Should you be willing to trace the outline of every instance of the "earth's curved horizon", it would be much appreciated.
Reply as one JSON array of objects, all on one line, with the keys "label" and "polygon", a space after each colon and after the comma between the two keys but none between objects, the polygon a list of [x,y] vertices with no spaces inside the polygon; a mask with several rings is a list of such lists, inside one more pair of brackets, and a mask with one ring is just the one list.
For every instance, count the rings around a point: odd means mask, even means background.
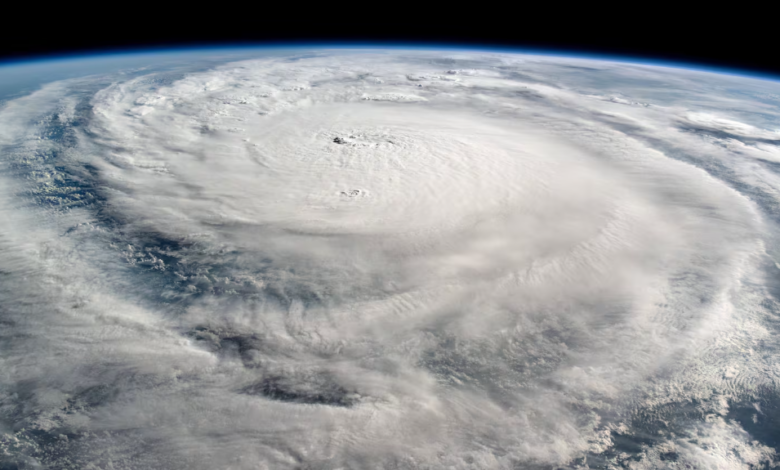
[{"label": "earth's curved horizon", "polygon": [[778,314],[780,310],[780,81],[763,77],[601,59],[458,49],[439,50],[295,48],[177,50],[85,56],[68,60],[0,63],[0,424],[0,468],[227,469],[345,469],[772,468],[780,441]]}]

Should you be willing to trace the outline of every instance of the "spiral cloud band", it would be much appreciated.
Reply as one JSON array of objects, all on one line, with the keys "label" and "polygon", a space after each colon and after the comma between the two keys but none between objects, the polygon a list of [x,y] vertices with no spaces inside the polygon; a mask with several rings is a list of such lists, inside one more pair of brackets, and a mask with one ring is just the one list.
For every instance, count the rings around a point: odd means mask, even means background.
[{"label": "spiral cloud band", "polygon": [[771,430],[780,418],[777,335],[777,226],[780,209],[780,83],[712,73],[591,60],[489,53],[319,50],[308,54],[271,55],[183,69],[135,69],[56,81],[0,107],[0,212],[0,461],[15,468],[275,469],[756,468],[773,464],[778,443]]}]

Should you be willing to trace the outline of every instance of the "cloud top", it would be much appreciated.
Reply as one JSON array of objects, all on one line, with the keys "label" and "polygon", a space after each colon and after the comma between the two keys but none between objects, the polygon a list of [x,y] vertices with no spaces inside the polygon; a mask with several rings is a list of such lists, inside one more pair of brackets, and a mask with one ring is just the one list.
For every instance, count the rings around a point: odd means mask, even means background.
[{"label": "cloud top", "polygon": [[770,157],[778,136],[768,119],[743,122],[763,108],[744,93],[762,94],[767,85],[745,79],[741,97],[724,94],[719,76],[576,60],[467,54],[445,59],[425,53],[341,53],[296,59],[258,58],[170,76],[145,70],[130,76],[57,82],[0,108],[0,137],[4,150],[1,208],[8,223],[0,232],[0,263],[3,267],[0,410],[2,462],[60,467],[67,461],[84,468],[512,468],[523,466],[627,465],[632,468],[656,468],[664,462],[713,468],[750,468],[773,461],[771,443],[755,441],[734,409],[775,396],[773,338],[776,180]]}]

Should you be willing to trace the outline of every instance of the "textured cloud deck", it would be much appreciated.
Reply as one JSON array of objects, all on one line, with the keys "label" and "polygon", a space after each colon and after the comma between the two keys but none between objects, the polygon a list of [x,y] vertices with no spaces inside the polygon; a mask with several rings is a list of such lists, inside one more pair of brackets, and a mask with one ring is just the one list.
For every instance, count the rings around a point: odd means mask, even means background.
[{"label": "textured cloud deck", "polygon": [[233,51],[126,57],[109,68],[46,83],[4,99],[0,115],[0,468],[227,469],[286,469],[755,468],[774,465],[780,415],[777,337],[780,195],[780,83],[737,76],[607,61],[476,52],[318,49],[310,51]]}]

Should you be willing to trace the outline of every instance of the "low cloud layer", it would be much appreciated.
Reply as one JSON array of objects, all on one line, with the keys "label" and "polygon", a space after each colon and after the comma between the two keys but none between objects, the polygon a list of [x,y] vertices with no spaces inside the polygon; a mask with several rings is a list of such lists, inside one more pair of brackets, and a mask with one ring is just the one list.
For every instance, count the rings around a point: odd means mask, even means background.
[{"label": "low cloud layer", "polygon": [[258,58],[191,72],[142,71],[57,82],[0,107],[2,156],[0,252],[0,462],[33,468],[438,468],[753,468],[774,463],[773,407],[777,406],[775,324],[777,296],[778,112],[768,105],[780,85],[745,78],[603,62],[492,54],[317,51],[309,56]]}]

